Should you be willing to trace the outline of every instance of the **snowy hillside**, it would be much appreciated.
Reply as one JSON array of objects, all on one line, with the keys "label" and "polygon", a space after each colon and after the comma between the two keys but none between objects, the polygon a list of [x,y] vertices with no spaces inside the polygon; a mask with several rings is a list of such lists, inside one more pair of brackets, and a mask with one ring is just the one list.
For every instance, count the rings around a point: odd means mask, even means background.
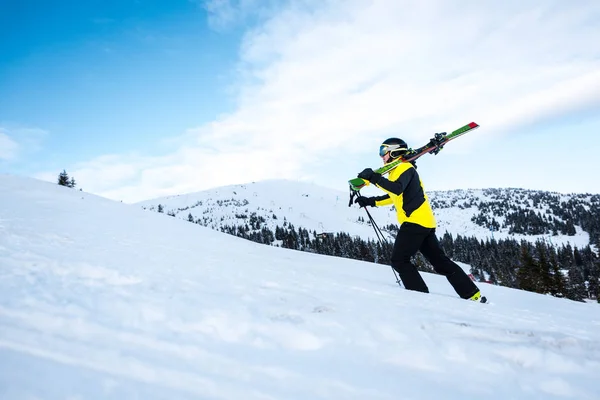
[{"label": "snowy hillside", "polygon": [[[347,193],[305,183],[283,180],[269,180],[256,183],[228,186],[201,192],[173,196],[141,202],[136,204],[153,211],[157,211],[159,205],[164,207],[163,212],[188,221],[190,215],[202,225],[218,230],[223,225],[245,224],[253,214],[265,218],[264,226],[272,229],[286,221],[296,226],[300,226],[311,231],[322,232],[337,232],[342,231],[361,236],[374,235],[371,226],[359,221],[359,217],[365,218],[365,213],[356,206],[348,207],[349,198]],[[394,214],[387,209],[380,209],[383,220],[393,222],[395,218]]]},{"label": "snowy hillside", "polygon": [[[43,399],[333,399],[499,399],[597,399],[600,392],[600,306],[482,284],[482,288],[493,304],[484,305],[458,299],[442,276],[423,274],[433,294],[411,293],[398,287],[388,266],[261,245],[167,216],[44,182],[0,175],[0,400]],[[357,214],[346,210],[345,199],[333,192],[306,193],[292,185],[282,196],[299,195],[285,218],[305,219],[317,225],[345,221],[352,227]],[[258,206],[277,213],[279,198],[265,198],[250,184],[244,189],[227,188],[210,195],[210,203],[230,199],[234,191],[243,193],[250,212]],[[209,199],[179,197],[168,207],[185,207]],[[317,204],[323,213],[301,216]],[[221,207],[223,217],[231,211]]]},{"label": "snowy hillside", "polygon": [[[365,221],[367,215],[355,205],[348,207],[349,194],[306,183],[282,180],[274,180],[240,185],[234,185],[196,193],[184,194],[145,201],[137,204],[147,209],[157,211],[160,204],[164,212],[218,230],[224,225],[245,225],[252,214],[265,219],[264,225],[272,230],[283,223],[284,219],[295,226],[318,232],[344,232],[364,238],[376,239],[374,231]],[[429,193],[439,225],[438,234],[442,235],[446,231],[453,235],[474,236],[482,240],[511,238],[519,241],[523,239],[534,242],[540,238],[557,245],[568,244],[581,248],[589,244],[591,238],[579,226],[575,226],[575,234],[571,236],[563,234],[529,234],[511,233],[509,227],[500,227],[492,231],[488,225],[478,225],[471,219],[480,213],[479,204],[500,204],[509,209],[525,208],[546,214],[549,209],[543,204],[535,204],[527,197],[534,191],[506,190],[461,190]],[[381,229],[390,224],[397,226],[396,213],[389,207],[372,209],[372,214]],[[503,217],[496,216],[493,207],[487,214],[490,219],[495,218],[500,223],[504,222]],[[381,191],[369,188],[365,195],[382,195]],[[562,195],[567,199],[573,196]]]},{"label": "snowy hillside", "polygon": [[[566,230],[569,221],[567,216],[573,207],[585,207],[589,210],[591,206],[600,207],[600,196],[587,194],[568,194],[519,189],[486,189],[482,190],[457,190],[432,192],[430,196],[439,224],[439,230],[466,236],[474,236],[484,240],[491,237],[498,239],[514,239],[518,241],[523,239],[533,242],[541,239],[558,246],[569,244],[576,247],[584,247],[590,244],[590,235],[577,225],[573,225],[573,231],[571,235],[556,229],[548,229],[554,225]],[[529,216],[520,227],[515,219],[519,213]],[[482,219],[479,223],[473,222],[473,217]]]}]

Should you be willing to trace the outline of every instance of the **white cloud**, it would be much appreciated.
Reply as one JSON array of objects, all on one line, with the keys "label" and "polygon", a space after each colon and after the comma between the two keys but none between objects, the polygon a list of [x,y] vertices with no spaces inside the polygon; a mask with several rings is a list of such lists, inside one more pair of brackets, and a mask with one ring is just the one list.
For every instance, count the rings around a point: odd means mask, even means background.
[{"label": "white cloud", "polygon": [[276,10],[281,2],[274,0],[190,0],[197,3],[206,10],[208,17],[208,23],[211,28],[218,31],[226,30],[244,23],[251,17],[265,18]]},{"label": "white cloud", "polygon": [[[600,3],[596,1],[552,2],[546,0],[498,2],[466,0],[375,1],[345,0],[293,2],[273,13],[245,35],[240,51],[237,111],[186,134],[188,141],[177,153],[158,158],[138,157],[118,157],[82,165],[77,173],[87,178],[95,191],[128,201],[233,183],[279,177],[298,178],[312,174],[311,167],[332,154],[371,155],[379,140],[390,135],[398,135],[418,145],[436,131],[449,130],[474,120],[489,132],[503,133],[523,122],[533,123],[600,102],[600,31],[596,28],[600,15]],[[214,21],[229,23],[261,2],[215,0],[206,3]]]},{"label": "white cloud", "polygon": [[16,158],[18,153],[19,147],[17,143],[10,137],[6,131],[0,128],[0,160],[10,161]]},{"label": "white cloud", "polygon": [[212,0],[205,2],[205,8],[208,14],[209,23],[213,28],[218,29],[222,27],[230,25],[236,21],[239,17],[240,11],[232,4],[230,0]]},{"label": "white cloud", "polygon": [[15,162],[22,159],[26,156],[41,150],[43,141],[47,135],[47,131],[37,128],[33,128],[18,126],[5,125],[0,128],[0,160]]},{"label": "white cloud", "polygon": [[[156,197],[190,192],[212,187],[261,179],[265,176],[280,178],[293,176],[299,172],[293,166],[285,163],[286,154],[272,155],[268,149],[261,153],[260,150],[254,150],[246,154],[243,149],[234,149],[223,151],[224,144],[216,149],[205,147],[185,146],[173,154],[161,157],[151,157],[132,154],[102,156],[90,161],[74,165],[66,171],[76,179],[79,187],[86,191],[98,194],[112,199],[133,202]],[[45,172],[37,175],[37,178],[53,182],[57,178],[54,173]],[[274,169],[278,164],[282,164],[280,169]]]}]

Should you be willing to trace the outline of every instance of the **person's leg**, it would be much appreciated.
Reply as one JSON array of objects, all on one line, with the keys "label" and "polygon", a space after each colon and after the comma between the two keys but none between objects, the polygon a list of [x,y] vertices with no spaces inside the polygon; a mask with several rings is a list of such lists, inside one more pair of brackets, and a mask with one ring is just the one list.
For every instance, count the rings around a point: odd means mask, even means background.
[{"label": "person's leg", "polygon": [[456,292],[461,298],[468,299],[475,295],[479,290],[463,269],[447,257],[440,245],[434,229],[432,229],[423,242],[419,250],[432,265],[436,272],[445,276]]},{"label": "person's leg", "polygon": [[396,238],[391,259],[392,266],[398,273],[403,284],[406,289],[428,293],[428,288],[416,267],[411,263],[411,259],[418,251],[424,239],[427,235],[428,230],[418,225],[409,223],[403,223],[400,228]]}]

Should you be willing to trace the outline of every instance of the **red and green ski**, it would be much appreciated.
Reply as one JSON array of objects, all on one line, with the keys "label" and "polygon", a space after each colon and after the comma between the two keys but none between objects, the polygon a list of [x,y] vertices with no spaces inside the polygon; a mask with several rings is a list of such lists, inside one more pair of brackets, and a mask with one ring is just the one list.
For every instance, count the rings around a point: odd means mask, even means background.
[{"label": "red and green ski", "polygon": [[[436,154],[450,141],[465,134],[466,133],[479,127],[478,123],[472,122],[448,134],[444,133],[436,133],[429,143],[415,150],[410,150],[402,157],[374,171],[382,175],[383,175],[389,172],[401,163],[414,161],[423,155],[428,153],[432,154]],[[355,178],[350,180],[349,179],[350,189],[354,191],[358,191],[369,183],[360,178]]]}]

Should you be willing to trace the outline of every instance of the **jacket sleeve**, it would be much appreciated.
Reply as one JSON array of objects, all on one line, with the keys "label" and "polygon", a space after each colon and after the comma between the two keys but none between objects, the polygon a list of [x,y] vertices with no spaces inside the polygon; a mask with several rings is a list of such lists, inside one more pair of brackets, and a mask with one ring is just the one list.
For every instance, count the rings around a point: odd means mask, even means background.
[{"label": "jacket sleeve", "polygon": [[402,194],[410,182],[416,174],[416,171],[413,166],[402,173],[395,181],[391,181],[384,177],[382,177],[378,180],[376,185],[381,188],[396,195]]},{"label": "jacket sleeve", "polygon": [[375,204],[377,207],[381,206],[385,206],[393,204],[393,201],[388,194],[386,194],[381,196],[375,197]]}]

